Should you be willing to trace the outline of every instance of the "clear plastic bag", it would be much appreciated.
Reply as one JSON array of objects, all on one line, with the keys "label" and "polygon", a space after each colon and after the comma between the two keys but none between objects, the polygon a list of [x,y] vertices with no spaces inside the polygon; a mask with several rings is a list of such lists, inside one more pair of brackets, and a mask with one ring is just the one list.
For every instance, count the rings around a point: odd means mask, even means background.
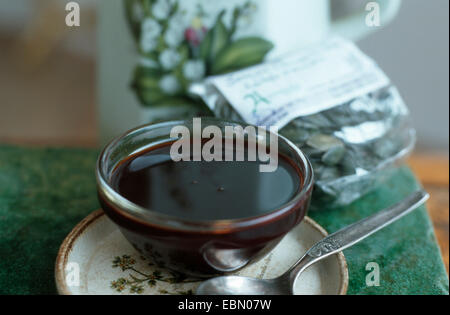
[{"label": "clear plastic bag", "polygon": [[[416,139],[415,130],[412,128],[408,110],[396,88],[390,86],[319,113],[313,115],[297,118],[280,130],[280,134],[288,138],[306,153],[313,165],[315,173],[316,184],[313,199],[313,208],[319,208],[325,204],[329,206],[340,206],[349,204],[367,193],[385,180],[396,166],[403,161],[413,150]],[[224,98],[217,96],[215,100],[214,112],[217,117],[229,120],[242,121],[241,117]]]}]

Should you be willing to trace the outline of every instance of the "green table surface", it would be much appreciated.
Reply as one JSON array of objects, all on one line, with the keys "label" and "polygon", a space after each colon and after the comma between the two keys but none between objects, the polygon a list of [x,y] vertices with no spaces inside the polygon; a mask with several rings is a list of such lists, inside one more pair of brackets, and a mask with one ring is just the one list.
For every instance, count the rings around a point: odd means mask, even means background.
[{"label": "green table surface", "polygon": [[[29,148],[0,145],[0,294],[55,294],[54,267],[57,252],[63,239],[80,220],[99,207],[96,195],[94,170],[97,154],[96,150],[74,149]],[[425,206],[345,252],[348,264],[350,278],[348,294],[449,294],[449,283],[432,227]],[[331,233],[388,206],[402,199],[418,187],[417,181],[408,168],[401,168],[383,185],[346,208],[324,209],[308,214]],[[367,273],[366,267],[369,262],[376,262],[380,267],[380,287],[367,287],[366,282]]]}]

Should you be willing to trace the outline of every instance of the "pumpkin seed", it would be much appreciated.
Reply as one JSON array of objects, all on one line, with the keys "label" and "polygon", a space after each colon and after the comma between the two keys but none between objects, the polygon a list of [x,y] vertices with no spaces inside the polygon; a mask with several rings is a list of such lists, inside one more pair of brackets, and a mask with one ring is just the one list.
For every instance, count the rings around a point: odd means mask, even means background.
[{"label": "pumpkin seed", "polygon": [[342,160],[346,152],[344,146],[337,146],[328,150],[322,157],[322,162],[326,165],[330,166],[334,166],[340,163]]},{"label": "pumpkin seed", "polygon": [[336,147],[344,147],[344,145],[342,141],[335,137],[323,134],[314,134],[309,140],[308,138],[307,144],[311,147],[321,151],[324,152]]}]

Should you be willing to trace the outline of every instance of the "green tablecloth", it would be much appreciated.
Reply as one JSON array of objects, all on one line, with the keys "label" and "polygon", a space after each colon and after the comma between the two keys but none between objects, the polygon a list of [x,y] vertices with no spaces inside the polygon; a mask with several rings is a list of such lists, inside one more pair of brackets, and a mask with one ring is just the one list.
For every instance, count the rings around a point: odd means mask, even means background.
[{"label": "green tablecloth", "polygon": [[[0,294],[56,294],[54,279],[54,264],[59,246],[65,237],[81,219],[99,207],[96,196],[94,170],[97,152],[93,150],[73,149],[47,149],[23,148],[0,145]],[[350,281],[348,294],[448,294],[449,283],[426,209],[422,208],[372,237],[345,252],[349,267]],[[398,170],[392,178],[383,186],[346,208],[338,209],[326,209],[310,213],[310,216],[331,232],[352,223],[400,200],[418,187],[417,182],[407,167]],[[366,287],[366,265],[370,262],[377,262],[380,267],[381,281],[379,287]]]}]

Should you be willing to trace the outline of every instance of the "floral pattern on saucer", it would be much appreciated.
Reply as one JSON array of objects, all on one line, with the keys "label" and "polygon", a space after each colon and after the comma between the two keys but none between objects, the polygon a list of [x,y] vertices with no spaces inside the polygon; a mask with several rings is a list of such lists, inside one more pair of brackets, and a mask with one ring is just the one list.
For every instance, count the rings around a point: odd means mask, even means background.
[{"label": "floral pattern on saucer", "polygon": [[[128,255],[122,255],[121,257],[117,256],[112,262],[112,268],[119,268],[124,272],[128,271],[127,275],[111,282],[111,288],[115,289],[118,292],[122,292],[126,290],[131,294],[142,294],[145,290],[144,285],[154,289],[158,282],[163,282],[171,284],[177,284],[198,283],[199,280],[189,278],[179,273],[161,270],[154,270],[150,272],[136,269],[136,259]],[[159,292],[160,294],[193,295],[193,290],[191,289],[184,291],[178,291],[170,292],[166,290],[160,289]],[[154,267],[155,263],[149,262],[144,256],[139,256],[139,259],[150,267]]]}]

